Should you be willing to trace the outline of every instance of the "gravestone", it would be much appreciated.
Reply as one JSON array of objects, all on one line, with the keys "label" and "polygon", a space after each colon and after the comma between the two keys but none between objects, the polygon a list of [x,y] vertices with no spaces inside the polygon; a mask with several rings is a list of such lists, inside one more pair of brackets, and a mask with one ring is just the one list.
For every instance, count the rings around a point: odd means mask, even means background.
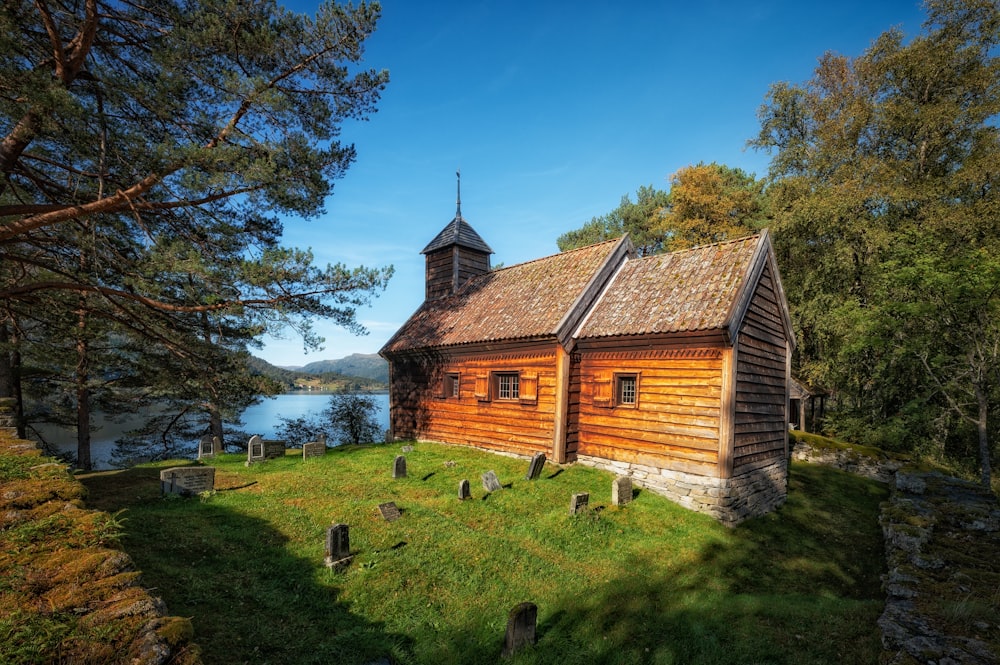
[{"label": "gravestone", "polygon": [[528,480],[534,480],[539,477],[546,461],[546,457],[544,453],[539,452],[539,453],[534,454],[530,462],[525,479]]},{"label": "gravestone", "polygon": [[325,456],[326,446],[325,441],[316,441],[312,442],[304,443],[302,448],[303,460],[315,457]]},{"label": "gravestone", "polygon": [[633,490],[631,477],[623,476],[619,476],[613,481],[612,488],[612,501],[613,505],[622,506],[627,504],[632,500]]},{"label": "gravestone", "polygon": [[502,487],[494,471],[491,470],[486,473],[481,475],[481,478],[484,489],[488,492],[500,491]]},{"label": "gravestone", "polygon": [[257,462],[265,461],[263,439],[258,435],[252,435],[248,442],[248,458],[246,464],[248,466]]},{"label": "gravestone", "polygon": [[395,504],[394,502],[386,502],[378,505],[378,509],[384,519],[388,522],[393,522],[397,520],[401,517],[401,512]]},{"label": "gravestone", "polygon": [[407,478],[406,460],[405,456],[399,455],[395,457],[393,468],[393,478]]},{"label": "gravestone", "polygon": [[325,564],[329,567],[340,567],[349,563],[351,557],[350,552],[349,529],[348,525],[344,524],[335,524],[328,527],[326,534],[325,552],[326,554]]},{"label": "gravestone", "polygon": [[191,496],[214,490],[214,483],[215,467],[194,466],[192,467],[174,467],[160,470],[161,495],[174,494],[185,496]]},{"label": "gravestone", "polygon": [[471,497],[470,486],[468,479],[462,479],[459,485],[458,497],[461,501],[467,499]]},{"label": "gravestone", "polygon": [[401,447],[403,448],[401,449],[403,453],[408,453],[413,452],[414,448],[412,445],[406,445]]},{"label": "gravestone", "polygon": [[589,493],[577,493],[572,495],[570,505],[570,515],[575,515],[587,509],[589,501]]},{"label": "gravestone", "polygon": [[263,448],[263,455],[265,459],[272,459],[284,457],[286,452],[286,442],[278,440],[262,440]]},{"label": "gravestone", "polygon": [[513,608],[509,613],[503,647],[501,655],[505,658],[509,658],[526,646],[536,644],[537,607],[534,603],[524,602]]},{"label": "gravestone", "polygon": [[222,451],[217,451],[218,443],[218,439],[207,434],[200,438],[198,446],[198,452],[197,459],[213,458],[217,453]]}]

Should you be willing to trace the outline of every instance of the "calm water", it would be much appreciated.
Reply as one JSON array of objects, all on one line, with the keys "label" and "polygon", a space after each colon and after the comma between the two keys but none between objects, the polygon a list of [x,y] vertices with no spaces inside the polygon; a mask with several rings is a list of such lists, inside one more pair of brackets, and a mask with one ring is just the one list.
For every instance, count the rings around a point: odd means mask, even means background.
[{"label": "calm water", "polygon": [[[251,434],[259,434],[264,438],[274,438],[281,418],[307,417],[317,415],[328,406],[330,395],[321,393],[290,393],[263,400],[261,404],[250,407],[242,414],[243,430]],[[96,469],[110,468],[110,461],[115,439],[128,429],[129,425],[106,423],[99,416],[95,418],[97,429],[92,435],[92,461]],[[74,431],[59,428],[43,427],[46,438],[52,441],[59,450],[75,453],[76,444]],[[389,429],[389,394],[374,394],[374,398],[379,408],[377,419],[382,429]]]}]

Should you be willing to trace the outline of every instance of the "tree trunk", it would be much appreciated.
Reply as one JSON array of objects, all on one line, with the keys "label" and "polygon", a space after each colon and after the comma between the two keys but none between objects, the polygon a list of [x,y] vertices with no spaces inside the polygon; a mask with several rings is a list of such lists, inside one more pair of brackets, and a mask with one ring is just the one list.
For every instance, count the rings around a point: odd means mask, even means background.
[{"label": "tree trunk", "polygon": [[981,466],[981,483],[987,490],[991,490],[991,469],[989,441],[987,424],[988,408],[988,401],[986,392],[977,384],[975,388],[978,405],[978,417],[977,424],[980,462]]},{"label": "tree trunk", "polygon": [[209,406],[210,422],[210,435],[218,441],[219,450],[215,452],[221,452],[225,451],[224,440],[223,423],[221,413],[214,403]]},{"label": "tree trunk", "polygon": [[76,342],[77,360],[75,379],[76,388],[77,434],[77,466],[84,470],[92,470],[91,454],[89,382],[88,355],[88,347],[85,337],[86,315],[82,306],[78,313],[78,337]]}]

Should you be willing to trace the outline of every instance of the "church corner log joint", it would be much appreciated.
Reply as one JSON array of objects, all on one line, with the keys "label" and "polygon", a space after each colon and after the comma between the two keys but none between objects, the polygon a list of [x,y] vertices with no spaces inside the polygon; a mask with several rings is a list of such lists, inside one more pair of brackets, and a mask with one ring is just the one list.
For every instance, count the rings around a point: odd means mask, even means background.
[{"label": "church corner log joint", "polygon": [[786,500],[787,479],[790,361],[794,338],[769,233],[659,255],[637,258],[628,236],[491,271],[489,247],[460,214],[455,217],[426,248],[426,299],[379,353],[390,363],[390,435],[395,439],[430,440],[528,457],[541,452],[558,464],[575,462],[608,470],[728,525],[771,511]]}]

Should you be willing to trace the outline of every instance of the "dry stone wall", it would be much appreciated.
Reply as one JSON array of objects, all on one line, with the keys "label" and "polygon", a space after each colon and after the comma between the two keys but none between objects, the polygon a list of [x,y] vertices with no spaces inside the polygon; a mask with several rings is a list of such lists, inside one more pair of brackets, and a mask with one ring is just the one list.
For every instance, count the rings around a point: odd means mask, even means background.
[{"label": "dry stone wall", "polygon": [[[168,616],[165,604],[140,586],[140,575],[128,555],[114,547],[114,520],[107,513],[85,509],[85,490],[63,465],[44,461],[33,443],[16,439],[11,427],[0,428],[0,456],[10,460],[0,478],[0,579],[6,580],[0,591],[0,615],[18,618],[20,629],[25,631],[17,646],[20,653],[33,649],[35,662],[70,662],[79,664],[180,665],[201,665],[190,619]],[[49,636],[38,635],[43,625]]]}]

